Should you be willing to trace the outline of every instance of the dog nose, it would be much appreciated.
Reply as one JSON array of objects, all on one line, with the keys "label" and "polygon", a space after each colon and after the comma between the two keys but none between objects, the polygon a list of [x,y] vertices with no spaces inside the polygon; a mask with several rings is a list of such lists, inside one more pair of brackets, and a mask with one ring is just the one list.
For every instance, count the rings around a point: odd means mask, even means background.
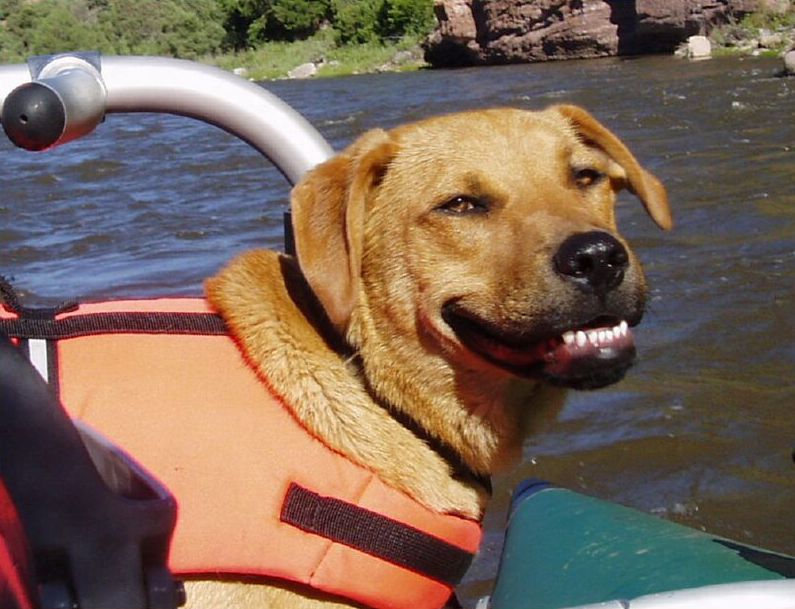
[{"label": "dog nose", "polygon": [[629,257],[626,249],[614,236],[602,231],[591,231],[572,235],[563,242],[554,257],[555,270],[567,280],[572,281],[582,289],[600,294],[604,294],[620,285],[629,263]]}]

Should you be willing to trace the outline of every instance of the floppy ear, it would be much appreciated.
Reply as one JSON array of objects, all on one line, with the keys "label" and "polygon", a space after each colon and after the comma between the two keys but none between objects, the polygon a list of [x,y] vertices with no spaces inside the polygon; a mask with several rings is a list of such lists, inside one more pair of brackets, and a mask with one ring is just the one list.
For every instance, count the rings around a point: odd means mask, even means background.
[{"label": "floppy ear", "polygon": [[625,171],[628,189],[640,199],[649,214],[662,230],[672,229],[673,221],[665,188],[655,176],[643,169],[629,150],[616,136],[582,108],[571,105],[559,105],[552,108],[570,121],[585,141],[601,149],[617,163]]},{"label": "floppy ear", "polygon": [[341,153],[310,171],[294,188],[291,194],[291,212],[293,229],[299,265],[307,281],[322,305],[335,328],[344,334],[356,301],[360,276],[365,209],[368,195],[379,182],[393,154],[394,145],[384,130],[373,130],[366,133]]}]

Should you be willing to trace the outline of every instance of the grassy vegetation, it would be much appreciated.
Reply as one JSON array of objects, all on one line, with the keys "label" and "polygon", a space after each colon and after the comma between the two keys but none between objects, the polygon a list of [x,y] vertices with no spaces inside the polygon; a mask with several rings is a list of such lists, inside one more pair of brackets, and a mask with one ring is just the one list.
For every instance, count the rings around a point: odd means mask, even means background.
[{"label": "grassy vegetation", "polygon": [[766,56],[777,56],[791,49],[795,43],[795,6],[783,12],[765,10],[750,14],[738,21],[733,21],[713,30],[709,36],[715,48],[714,55],[736,55],[753,54]]},{"label": "grassy vegetation", "polygon": [[[248,77],[257,80],[284,78],[296,67],[309,62],[317,66],[317,76],[332,76],[390,70],[413,70],[425,65],[419,43],[435,24],[431,0],[35,0],[0,0],[0,63],[23,62],[28,56],[72,49],[94,49],[106,54],[153,54],[196,59],[228,69],[244,68]],[[760,11],[711,31],[714,54],[780,54],[795,45],[795,6],[783,12]]]},{"label": "grassy vegetation", "polygon": [[[391,70],[422,64],[418,43],[435,24],[431,0],[0,0],[0,63],[18,63],[33,55],[54,53],[68,49],[92,49],[108,55],[125,54],[163,55],[210,62],[229,69],[245,68],[252,79],[282,78],[296,66],[310,62],[318,66],[320,76],[376,71],[387,65]],[[400,52],[410,48],[417,50],[414,54]],[[401,62],[392,61],[399,54]]]},{"label": "grassy vegetation", "polygon": [[739,24],[746,29],[759,33],[763,29],[774,31],[782,31],[795,28],[795,7],[791,7],[786,12],[760,11],[746,16]]},{"label": "grassy vegetation", "polygon": [[[333,76],[373,72],[383,69],[403,70],[414,69],[424,65],[417,38],[408,37],[392,42],[374,42],[359,44],[337,44],[333,30],[321,30],[308,39],[291,42],[264,42],[254,49],[205,57],[201,60],[226,69],[245,68],[248,77],[256,80],[273,79],[286,77],[289,71],[302,64],[311,62],[318,65],[318,76]],[[391,63],[397,55],[404,60],[399,63]]]}]

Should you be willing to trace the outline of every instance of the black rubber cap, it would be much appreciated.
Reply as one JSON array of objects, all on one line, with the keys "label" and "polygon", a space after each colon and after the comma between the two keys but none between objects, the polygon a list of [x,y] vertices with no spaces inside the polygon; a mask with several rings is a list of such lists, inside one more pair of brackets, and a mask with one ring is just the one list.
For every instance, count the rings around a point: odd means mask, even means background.
[{"label": "black rubber cap", "polygon": [[39,151],[50,147],[56,143],[63,134],[66,121],[65,110],[61,100],[55,92],[44,84],[32,82],[18,87],[8,95],[4,103],[0,120],[7,136],[17,147],[32,151]]}]

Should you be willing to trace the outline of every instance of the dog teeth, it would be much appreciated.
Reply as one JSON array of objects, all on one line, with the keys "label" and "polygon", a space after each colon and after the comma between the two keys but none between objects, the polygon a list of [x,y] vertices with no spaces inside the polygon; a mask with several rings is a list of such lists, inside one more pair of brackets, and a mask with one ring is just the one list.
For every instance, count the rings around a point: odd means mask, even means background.
[{"label": "dog teeth", "polygon": [[628,332],[628,325],[626,321],[622,321],[619,325],[614,327],[612,330],[613,334],[617,337],[621,337],[622,338],[627,336]]},{"label": "dog teeth", "polygon": [[565,344],[571,346],[584,347],[589,343],[594,346],[604,345],[626,337],[629,331],[628,325],[626,321],[622,321],[619,325],[609,328],[586,330],[570,331],[565,333],[562,337]]}]

